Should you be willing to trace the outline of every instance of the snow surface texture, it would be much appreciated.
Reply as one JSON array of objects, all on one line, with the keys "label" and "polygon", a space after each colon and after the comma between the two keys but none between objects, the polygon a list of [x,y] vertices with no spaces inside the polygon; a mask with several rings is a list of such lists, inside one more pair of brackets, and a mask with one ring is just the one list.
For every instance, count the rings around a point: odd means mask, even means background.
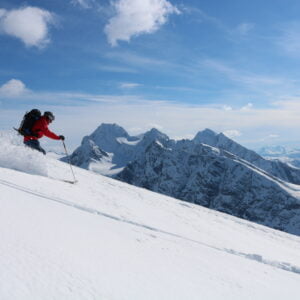
[{"label": "snow surface texture", "polygon": [[1,131],[0,134],[0,145],[1,143],[0,152],[0,167],[14,169],[14,170],[26,172],[31,174],[47,176],[47,162],[45,159],[44,155],[27,147],[23,146],[22,142],[22,138],[13,133]]},{"label": "snow surface texture", "polygon": [[0,167],[0,266],[0,299],[9,300],[47,300],[118,299],[211,300],[266,300],[297,299],[299,293],[300,271],[300,238],[208,209],[158,194],[74,167],[78,183],[73,185],[60,181],[71,177],[69,166],[52,158],[46,158],[50,178],[38,176]]}]

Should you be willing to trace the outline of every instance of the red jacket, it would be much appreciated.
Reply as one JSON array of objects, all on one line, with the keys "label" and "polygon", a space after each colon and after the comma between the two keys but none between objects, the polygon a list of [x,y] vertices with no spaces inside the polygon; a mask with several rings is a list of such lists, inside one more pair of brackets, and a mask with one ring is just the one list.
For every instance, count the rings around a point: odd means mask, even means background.
[{"label": "red jacket", "polygon": [[32,132],[36,134],[38,136],[25,136],[24,138],[24,142],[31,140],[35,140],[39,139],[45,135],[46,136],[52,139],[58,140],[61,138],[54,133],[52,132],[48,129],[49,122],[50,123],[46,117],[41,117],[34,125],[32,129]]}]

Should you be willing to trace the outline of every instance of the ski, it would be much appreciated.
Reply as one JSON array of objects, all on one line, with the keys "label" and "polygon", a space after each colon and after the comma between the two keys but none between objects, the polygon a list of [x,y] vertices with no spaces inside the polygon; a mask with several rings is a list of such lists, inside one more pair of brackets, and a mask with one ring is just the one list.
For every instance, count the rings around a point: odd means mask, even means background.
[{"label": "ski", "polygon": [[65,182],[71,184],[76,184],[78,181],[77,180],[75,181],[64,180],[60,180],[60,181]]},{"label": "ski", "polygon": [[74,184],[78,183],[78,180],[72,181],[72,180],[58,179],[60,178],[47,177],[49,178],[53,180],[54,180],[70,184]]}]

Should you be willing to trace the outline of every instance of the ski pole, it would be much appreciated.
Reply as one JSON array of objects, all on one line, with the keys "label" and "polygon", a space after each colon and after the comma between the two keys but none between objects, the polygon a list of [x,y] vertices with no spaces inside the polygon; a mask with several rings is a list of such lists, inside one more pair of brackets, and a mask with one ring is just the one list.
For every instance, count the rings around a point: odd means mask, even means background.
[{"label": "ski pole", "polygon": [[74,172],[72,166],[70,158],[64,141],[63,139],[62,142],[65,150],[66,156],[67,156],[71,171],[73,176],[74,182],[74,183],[78,181],[76,180]]}]

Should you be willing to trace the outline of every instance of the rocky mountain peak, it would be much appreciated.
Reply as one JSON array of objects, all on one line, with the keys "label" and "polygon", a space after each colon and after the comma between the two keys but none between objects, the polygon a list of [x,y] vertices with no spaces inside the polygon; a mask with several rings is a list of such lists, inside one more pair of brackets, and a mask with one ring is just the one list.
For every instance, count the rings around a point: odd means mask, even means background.
[{"label": "rocky mountain peak", "polygon": [[201,131],[199,131],[196,135],[193,140],[196,143],[202,143],[212,145],[210,144],[215,144],[218,134],[212,130],[206,128],[205,130]]},{"label": "rocky mountain peak", "polygon": [[169,137],[165,134],[161,132],[157,129],[156,128],[152,128],[152,129],[145,133],[143,138],[145,139],[154,141],[155,140],[169,140]]},{"label": "rocky mountain peak", "polygon": [[121,137],[129,137],[129,136],[125,129],[122,127],[114,123],[114,124],[107,123],[103,123],[94,131],[90,137],[93,139],[97,139],[99,137],[108,137],[112,138]]}]

